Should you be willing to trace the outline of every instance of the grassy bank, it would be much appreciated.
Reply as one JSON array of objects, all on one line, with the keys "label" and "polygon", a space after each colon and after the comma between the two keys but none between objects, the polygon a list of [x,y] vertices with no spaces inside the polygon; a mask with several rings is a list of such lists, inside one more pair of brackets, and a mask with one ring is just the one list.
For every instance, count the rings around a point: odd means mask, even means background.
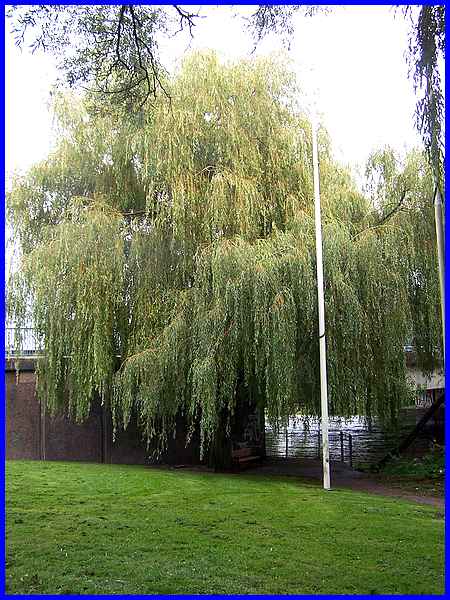
[{"label": "grassy bank", "polygon": [[392,458],[381,470],[372,473],[373,479],[394,488],[396,488],[413,493],[423,494],[428,496],[443,497],[444,493],[445,467],[445,455],[443,447],[436,446],[433,450],[420,457],[409,457],[405,456]]},{"label": "grassy bank", "polygon": [[348,491],[325,491],[290,479],[157,470],[140,467],[71,463],[16,462],[7,463],[7,541],[6,592],[16,594],[174,594],[178,593],[265,594],[389,594],[443,594],[444,542],[444,523],[435,509],[386,498]]},{"label": "grassy bank", "polygon": [[386,475],[395,475],[419,479],[434,480],[440,481],[444,479],[445,467],[445,455],[443,447],[436,446],[434,450],[429,452],[423,456],[414,458],[408,457],[392,458],[385,466],[381,472]]}]

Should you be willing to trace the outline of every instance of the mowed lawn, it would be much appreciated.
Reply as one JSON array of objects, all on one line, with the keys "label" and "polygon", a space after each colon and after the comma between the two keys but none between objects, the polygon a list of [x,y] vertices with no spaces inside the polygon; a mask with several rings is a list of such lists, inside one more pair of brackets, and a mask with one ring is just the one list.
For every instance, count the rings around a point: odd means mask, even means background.
[{"label": "mowed lawn", "polygon": [[228,475],[110,465],[16,461],[7,463],[7,539],[6,592],[12,594],[312,594],[442,594],[444,587],[444,522],[441,514],[434,508],[352,491],[324,491],[296,480],[245,475]]}]

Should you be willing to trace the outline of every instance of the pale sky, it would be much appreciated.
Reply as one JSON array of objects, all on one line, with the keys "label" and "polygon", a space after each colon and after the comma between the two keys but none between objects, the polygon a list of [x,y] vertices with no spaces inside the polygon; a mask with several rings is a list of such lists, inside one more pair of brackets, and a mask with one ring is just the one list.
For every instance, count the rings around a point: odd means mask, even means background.
[{"label": "pale sky", "polygon": [[[293,60],[302,86],[311,89],[311,81],[316,80],[321,120],[330,133],[336,156],[341,161],[361,169],[372,150],[388,144],[402,152],[421,143],[412,123],[415,103],[412,82],[408,79],[406,62],[404,54],[407,47],[407,24],[399,12],[397,17],[389,6],[348,6],[334,8],[332,14],[316,16],[312,18],[297,16],[294,36],[289,54]],[[6,48],[6,163],[7,175],[14,170],[24,171],[34,162],[46,156],[51,145],[52,135],[52,119],[47,106],[50,88],[58,75],[52,57],[20,51],[15,47],[7,23]],[[250,37],[245,31],[241,19],[232,17],[233,13],[250,14],[252,7],[208,7],[200,9],[207,16],[197,26],[190,48],[214,48],[224,60],[248,56],[254,47]],[[187,48],[190,37],[182,35],[167,42],[162,49],[163,63],[169,67],[175,65]],[[256,54],[265,54],[282,49],[278,37],[271,36],[257,47]]]}]

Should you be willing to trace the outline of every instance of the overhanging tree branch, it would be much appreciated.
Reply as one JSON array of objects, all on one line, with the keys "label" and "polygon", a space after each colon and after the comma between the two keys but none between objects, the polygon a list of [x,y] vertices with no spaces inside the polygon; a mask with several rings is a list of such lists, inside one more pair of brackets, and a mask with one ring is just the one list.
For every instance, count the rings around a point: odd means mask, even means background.
[{"label": "overhanging tree branch", "polygon": [[407,190],[404,190],[399,200],[393,209],[386,214],[379,222],[372,226],[368,227],[361,231],[356,234],[352,239],[353,240],[357,239],[361,235],[367,232],[372,230],[377,229],[387,222],[387,221],[399,211],[400,211],[404,203],[407,194]]}]

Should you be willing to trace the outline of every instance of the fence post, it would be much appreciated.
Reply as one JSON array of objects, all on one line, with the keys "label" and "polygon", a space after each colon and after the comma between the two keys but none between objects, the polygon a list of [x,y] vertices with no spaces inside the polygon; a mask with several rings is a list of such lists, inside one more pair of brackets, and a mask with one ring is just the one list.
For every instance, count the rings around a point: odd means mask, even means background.
[{"label": "fence post", "polygon": [[344,462],[344,435],[342,431],[340,431],[340,440],[341,458],[341,462]]},{"label": "fence post", "polygon": [[288,456],[288,430],[286,425],[285,432],[285,457],[287,460]]},{"label": "fence post", "polygon": [[352,446],[352,435],[350,434],[348,434],[349,440],[349,464],[352,469],[353,460],[352,451],[353,451]]},{"label": "fence post", "polygon": [[319,460],[320,458],[320,447],[321,435],[320,428],[319,426],[317,434],[318,436],[318,445],[317,454]]}]

